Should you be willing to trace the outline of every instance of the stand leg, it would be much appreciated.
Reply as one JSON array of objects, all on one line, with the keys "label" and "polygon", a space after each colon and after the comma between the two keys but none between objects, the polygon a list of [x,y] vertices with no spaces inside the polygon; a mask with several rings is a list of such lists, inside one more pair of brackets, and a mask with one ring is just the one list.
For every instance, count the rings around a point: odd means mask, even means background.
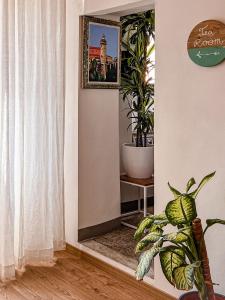
[{"label": "stand leg", "polygon": [[141,209],[141,190],[139,186],[138,188],[138,210],[140,213]]},{"label": "stand leg", "polygon": [[148,188],[144,187],[144,217],[148,216],[147,215],[147,189]]}]

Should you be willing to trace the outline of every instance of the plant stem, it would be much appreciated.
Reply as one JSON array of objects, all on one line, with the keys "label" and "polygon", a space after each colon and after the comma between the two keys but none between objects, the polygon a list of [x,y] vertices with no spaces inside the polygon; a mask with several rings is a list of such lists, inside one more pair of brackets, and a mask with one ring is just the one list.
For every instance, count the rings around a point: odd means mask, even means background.
[{"label": "plant stem", "polygon": [[206,288],[203,284],[203,287],[202,285],[199,291],[198,289],[198,293],[200,300],[207,300],[208,299],[207,294]]},{"label": "plant stem", "polygon": [[[199,296],[200,300],[206,300],[208,299],[207,292],[207,288],[204,279],[202,267],[201,265],[200,267],[196,269],[195,274],[195,285],[198,291]],[[199,253],[195,243],[194,238],[195,237],[191,236],[188,241],[188,248],[190,248],[190,252],[194,255],[194,260],[196,261],[200,261]]]},{"label": "plant stem", "polygon": [[200,300],[206,300],[208,299],[207,290],[206,283],[205,285],[203,274],[202,268],[200,265],[200,267],[196,269],[195,274],[195,285],[198,291],[199,296]]}]

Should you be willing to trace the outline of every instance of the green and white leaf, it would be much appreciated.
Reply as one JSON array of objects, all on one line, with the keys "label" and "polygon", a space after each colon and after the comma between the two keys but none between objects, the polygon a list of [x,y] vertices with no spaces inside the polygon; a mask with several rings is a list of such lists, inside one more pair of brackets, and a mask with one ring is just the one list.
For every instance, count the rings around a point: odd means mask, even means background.
[{"label": "green and white leaf", "polygon": [[161,228],[169,224],[169,220],[167,219],[165,220],[156,220],[154,221],[154,225],[160,225],[161,227]]},{"label": "green and white leaf", "polygon": [[186,187],[186,191],[188,194],[188,192],[195,183],[196,185],[195,179],[192,177],[188,182]]},{"label": "green and white leaf", "polygon": [[144,218],[140,224],[139,224],[137,229],[134,235],[134,239],[136,240],[140,240],[145,230],[145,229],[150,228],[154,221],[154,220],[151,216],[147,216],[149,217]]},{"label": "green and white leaf", "polygon": [[160,224],[156,224],[154,222],[148,230],[149,233],[157,231],[158,229],[162,230],[162,228],[166,225]]},{"label": "green and white leaf", "polygon": [[160,221],[166,221],[167,219],[167,217],[164,211],[163,213],[156,215],[153,216],[155,221],[157,220]]},{"label": "green and white leaf", "polygon": [[[157,215],[150,215],[142,220],[142,222],[138,225],[138,229],[136,231],[134,236],[135,240],[140,240],[142,236],[144,233],[145,229],[150,229],[151,232],[156,230],[157,229],[167,225],[168,224],[168,220],[166,216],[165,212],[162,213]],[[155,222],[157,226],[153,226]]]},{"label": "green and white leaf", "polygon": [[142,280],[145,275],[149,272],[153,259],[159,252],[163,243],[163,239],[161,237],[152,247],[151,249],[144,251],[141,255],[139,259],[139,263],[136,272],[136,279],[138,280]]},{"label": "green and white leaf", "polygon": [[193,288],[194,282],[194,270],[195,268],[200,266],[200,262],[196,262],[196,263],[188,265],[181,266],[174,269],[173,273],[173,277],[175,282],[175,287],[180,290],[190,290]]},{"label": "green and white leaf", "polygon": [[175,285],[175,282],[173,276],[173,272],[175,268],[182,266],[185,262],[185,254],[183,250],[182,249],[175,246],[167,246],[169,247],[162,248],[159,254],[160,258],[160,261],[163,272],[168,281],[173,285]]},{"label": "green and white leaf", "polygon": [[217,172],[212,172],[214,173],[211,173],[204,177],[201,181],[199,185],[195,191],[190,194],[189,195],[195,199],[202,188],[215,174]]},{"label": "green and white leaf", "polygon": [[195,202],[193,198],[186,194],[183,194],[176,199],[171,201],[167,204],[166,211],[166,215],[168,219],[172,225],[187,224],[189,224],[193,219],[197,217]]},{"label": "green and white leaf", "polygon": [[177,232],[167,234],[163,236],[164,241],[168,241],[178,243],[186,242],[190,237],[191,235],[191,228],[189,227],[182,229]]},{"label": "green and white leaf", "polygon": [[154,231],[149,233],[137,243],[136,247],[135,252],[138,253],[140,252],[150,244],[157,242],[161,237],[163,232],[163,230],[162,230],[158,228],[158,229]]}]

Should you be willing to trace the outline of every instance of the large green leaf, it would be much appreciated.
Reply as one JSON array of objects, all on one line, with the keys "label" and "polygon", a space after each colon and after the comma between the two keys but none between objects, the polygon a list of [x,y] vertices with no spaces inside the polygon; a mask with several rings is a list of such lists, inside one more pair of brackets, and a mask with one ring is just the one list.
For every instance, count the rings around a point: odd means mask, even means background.
[{"label": "large green leaf", "polygon": [[175,246],[167,246],[169,247],[162,248],[159,254],[160,256],[160,260],[162,269],[165,276],[169,282],[173,285],[175,285],[175,282],[173,276],[173,272],[175,268],[179,267],[185,263],[185,254],[183,250],[182,249]]},{"label": "large green leaf", "polygon": [[199,185],[195,191],[190,194],[190,196],[194,198],[195,199],[202,188],[215,174],[217,172],[212,172],[214,173],[211,173],[205,176],[201,181]]},{"label": "large green leaf", "polygon": [[137,253],[141,252],[144,248],[148,246],[148,245],[156,242],[161,238],[163,230],[162,231],[159,227],[158,229],[152,232],[151,232],[145,236],[145,237],[140,240],[136,246],[135,252]]},{"label": "large green leaf", "polygon": [[168,219],[172,225],[187,224],[189,224],[193,219],[197,217],[197,215],[195,203],[194,199],[187,194],[183,194],[176,199],[171,201],[167,204],[166,211],[166,215]]},{"label": "large green leaf", "polygon": [[165,212],[162,213],[157,215],[150,215],[142,220],[140,224],[139,224],[134,236],[135,240],[140,240],[142,236],[144,233],[145,229],[150,229],[149,231],[151,232],[161,228],[166,225],[168,224],[168,220],[166,216]]},{"label": "large green leaf", "polygon": [[178,243],[186,242],[190,237],[191,235],[191,228],[189,227],[182,229],[177,232],[167,234],[163,236],[164,240],[167,241]]},{"label": "large green leaf", "polygon": [[193,288],[194,282],[194,270],[195,268],[200,266],[200,264],[201,263],[197,262],[196,263],[188,265],[181,266],[174,269],[173,273],[173,277],[175,282],[175,287],[180,290],[189,290]]},{"label": "large green leaf", "polygon": [[163,243],[163,239],[161,237],[152,247],[151,249],[144,251],[141,255],[139,259],[139,263],[136,272],[136,279],[138,280],[142,280],[145,275],[149,272],[151,264],[153,259],[159,252]]},{"label": "large green leaf", "polygon": [[140,240],[146,228],[148,228],[153,224],[154,220],[151,216],[144,218],[138,226],[138,227],[134,235],[134,239],[136,240]]}]

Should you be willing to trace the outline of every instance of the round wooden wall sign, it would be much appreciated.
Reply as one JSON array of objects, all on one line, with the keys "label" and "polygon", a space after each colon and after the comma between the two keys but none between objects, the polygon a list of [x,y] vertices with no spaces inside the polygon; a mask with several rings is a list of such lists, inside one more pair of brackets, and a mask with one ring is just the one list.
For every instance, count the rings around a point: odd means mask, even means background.
[{"label": "round wooden wall sign", "polygon": [[207,20],[198,24],[192,31],[189,37],[187,46],[189,55],[193,62],[201,66],[208,67],[214,66],[222,62],[225,58],[225,24],[219,21],[213,20]]}]

